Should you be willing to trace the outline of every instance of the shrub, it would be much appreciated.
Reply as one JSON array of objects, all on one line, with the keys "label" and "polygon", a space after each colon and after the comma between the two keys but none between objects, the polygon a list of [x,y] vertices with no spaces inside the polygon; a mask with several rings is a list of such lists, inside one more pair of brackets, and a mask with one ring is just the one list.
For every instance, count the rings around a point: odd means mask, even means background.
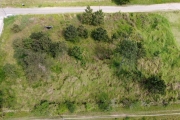
[{"label": "shrub", "polygon": [[154,76],[152,76],[148,78],[144,81],[143,82],[144,88],[148,90],[150,93],[157,94],[164,94],[165,93],[166,85],[164,81],[164,79],[163,81],[160,77],[156,76],[152,75]]},{"label": "shrub", "polygon": [[112,0],[115,4],[119,5],[126,4],[130,2],[130,0]]},{"label": "shrub", "polygon": [[75,103],[74,102],[66,101],[66,105],[69,111],[72,113],[75,111],[76,107]]},{"label": "shrub", "polygon": [[94,11],[93,16],[92,23],[91,24],[95,26],[100,25],[104,23],[104,12],[103,14],[102,10],[99,10],[95,12]]},{"label": "shrub", "polygon": [[98,28],[92,31],[91,35],[94,40],[108,42],[109,40],[109,38],[107,34],[107,31],[101,27]]},{"label": "shrub", "polygon": [[21,31],[21,27],[20,29],[19,25],[16,24],[15,23],[11,29],[14,33],[17,33]]},{"label": "shrub", "polygon": [[56,57],[63,53],[67,51],[67,47],[66,47],[65,43],[59,42],[54,42],[56,43],[51,43],[50,48],[50,55],[51,53],[52,57]]},{"label": "shrub", "polygon": [[35,105],[33,111],[32,112],[37,115],[48,115],[49,113],[49,102],[46,100],[41,100],[41,102],[39,104]]},{"label": "shrub", "polygon": [[3,66],[3,70],[5,74],[5,77],[9,77],[15,79],[18,77],[18,73],[16,68],[15,65],[13,65],[8,63]]},{"label": "shrub", "polygon": [[50,38],[48,36],[41,32],[34,32],[36,33],[32,33],[30,36],[30,38],[23,39],[22,44],[23,44],[23,48],[26,49],[30,49],[34,51],[35,52],[40,52],[49,53],[51,44],[52,44],[52,42]]},{"label": "shrub", "polygon": [[134,41],[128,40],[125,40],[121,41],[117,48],[117,51],[126,58],[132,60],[134,59],[135,61],[137,58],[137,54],[138,50],[137,43]]},{"label": "shrub", "polygon": [[101,93],[98,97],[98,102],[97,100],[99,108],[100,109],[104,111],[108,110],[110,108],[109,103],[110,105],[110,100],[108,96],[108,94],[107,94],[103,92],[104,93]]},{"label": "shrub", "polygon": [[82,60],[83,56],[82,58],[82,52],[83,52],[81,48],[76,46],[72,48],[71,48],[68,53],[69,55],[74,57],[75,58],[79,60]]},{"label": "shrub", "polygon": [[85,38],[88,38],[88,31],[84,26],[80,25],[77,29],[78,35],[79,37],[87,39]]},{"label": "shrub", "polygon": [[0,83],[4,81],[6,76],[5,77],[5,73],[2,66],[0,66]]},{"label": "shrub", "polygon": [[32,34],[31,32],[30,38],[32,39],[36,39],[37,40],[43,37],[43,36],[47,36],[42,32],[33,32]]},{"label": "shrub", "polygon": [[78,41],[78,33],[76,27],[72,25],[69,25],[69,26],[65,28],[64,32],[64,36],[67,41],[76,42]]},{"label": "shrub", "polygon": [[1,112],[3,105],[3,93],[0,89],[0,112]]}]

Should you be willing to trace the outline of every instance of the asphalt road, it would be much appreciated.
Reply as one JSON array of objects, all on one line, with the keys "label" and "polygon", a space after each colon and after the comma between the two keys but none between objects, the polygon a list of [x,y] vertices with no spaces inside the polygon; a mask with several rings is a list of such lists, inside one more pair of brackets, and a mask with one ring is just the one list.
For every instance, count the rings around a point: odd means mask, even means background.
[{"label": "asphalt road", "polygon": [[[107,13],[120,12],[146,12],[161,11],[178,10],[180,10],[180,3],[171,3],[167,4],[163,4],[147,5],[141,5],[123,6],[92,6],[91,8],[95,11],[100,9],[104,10],[102,11]],[[47,7],[45,8],[5,8],[0,10],[0,16],[5,16],[7,14],[21,15],[28,14],[50,14],[67,13],[74,13],[83,12],[86,7]]]}]

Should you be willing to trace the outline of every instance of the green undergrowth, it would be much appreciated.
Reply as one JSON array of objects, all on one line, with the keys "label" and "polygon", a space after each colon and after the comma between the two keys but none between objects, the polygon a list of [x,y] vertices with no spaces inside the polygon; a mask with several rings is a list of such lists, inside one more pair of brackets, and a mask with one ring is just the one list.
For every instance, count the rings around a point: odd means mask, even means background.
[{"label": "green undergrowth", "polygon": [[[123,109],[140,111],[142,107],[147,110],[152,106],[161,106],[165,107],[175,102],[179,101],[179,82],[180,76],[179,72],[180,68],[180,56],[177,44],[173,35],[170,23],[166,18],[159,14],[147,13],[116,13],[112,14],[105,14],[104,23],[96,26],[83,24],[83,27],[76,14],[42,15],[32,15],[11,17],[5,19],[5,28],[2,35],[0,44],[1,48],[0,57],[1,65],[0,74],[0,88],[3,100],[2,107],[11,110],[28,110],[33,114],[39,116],[43,115],[50,116],[60,115],[66,113],[74,113],[96,111],[117,111]],[[79,27],[86,28],[85,37],[77,36],[81,34],[75,34],[76,41],[72,41],[63,36],[70,25],[74,32]],[[99,33],[107,39],[99,39],[98,35],[94,34],[96,29]],[[46,29],[45,26],[53,26],[53,29]],[[64,50],[62,54],[58,46]],[[41,43],[46,46],[41,47]],[[98,40],[94,39],[94,35]]]}]

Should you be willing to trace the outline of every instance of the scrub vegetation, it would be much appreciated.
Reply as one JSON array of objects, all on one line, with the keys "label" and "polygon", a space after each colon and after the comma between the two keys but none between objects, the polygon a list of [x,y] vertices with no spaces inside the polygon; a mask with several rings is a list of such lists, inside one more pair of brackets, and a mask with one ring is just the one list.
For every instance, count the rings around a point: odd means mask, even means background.
[{"label": "scrub vegetation", "polygon": [[[144,108],[148,109],[151,106],[161,106],[165,107],[179,101],[179,82],[180,76],[179,72],[180,68],[180,53],[171,29],[170,24],[166,18],[159,14],[149,13],[121,13],[105,14],[100,11],[100,14],[90,13],[95,16],[97,23],[92,21],[87,23],[82,21],[79,16],[89,14],[88,10],[88,6],[84,13],[78,15],[74,14],[48,15],[40,15],[14,16],[5,19],[5,28],[0,40],[0,91],[0,105],[1,109],[15,110],[20,111],[26,110],[34,115],[43,116],[48,116],[61,115],[67,113],[73,113],[95,111],[111,111],[121,109],[131,109]],[[48,24],[54,27],[51,29],[45,29]]]}]

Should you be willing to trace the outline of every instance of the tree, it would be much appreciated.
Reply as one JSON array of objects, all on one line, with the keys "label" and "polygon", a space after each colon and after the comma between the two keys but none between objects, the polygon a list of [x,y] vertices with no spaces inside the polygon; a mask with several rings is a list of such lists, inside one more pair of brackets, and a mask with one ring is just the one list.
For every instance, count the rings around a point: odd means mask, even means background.
[{"label": "tree", "polygon": [[65,28],[64,32],[64,36],[67,41],[76,42],[78,41],[78,33],[76,27],[72,25],[69,25],[69,26]]},{"label": "tree", "polygon": [[85,38],[88,38],[88,31],[84,26],[80,25],[77,29],[78,35],[79,37],[87,39]]},{"label": "tree", "polygon": [[80,20],[83,24],[87,24],[91,25],[93,18],[93,10],[89,7],[91,6],[87,6],[87,9],[86,7],[85,11],[80,18]]},{"label": "tree", "polygon": [[130,0],[112,0],[115,4],[119,5],[126,4],[130,2]]},{"label": "tree", "polygon": [[150,77],[143,82],[144,88],[148,90],[150,93],[159,94],[164,94],[165,93],[166,85],[164,81],[164,79],[163,81],[160,77],[156,76],[155,77],[154,75]]},{"label": "tree", "polygon": [[107,34],[107,31],[101,27],[98,28],[92,31],[91,35],[94,40],[108,42],[109,40],[109,38]]},{"label": "tree", "polygon": [[104,12],[103,14],[102,10],[99,10],[95,12],[94,11],[93,16],[92,25],[96,25],[94,26],[100,25],[104,23]]}]

